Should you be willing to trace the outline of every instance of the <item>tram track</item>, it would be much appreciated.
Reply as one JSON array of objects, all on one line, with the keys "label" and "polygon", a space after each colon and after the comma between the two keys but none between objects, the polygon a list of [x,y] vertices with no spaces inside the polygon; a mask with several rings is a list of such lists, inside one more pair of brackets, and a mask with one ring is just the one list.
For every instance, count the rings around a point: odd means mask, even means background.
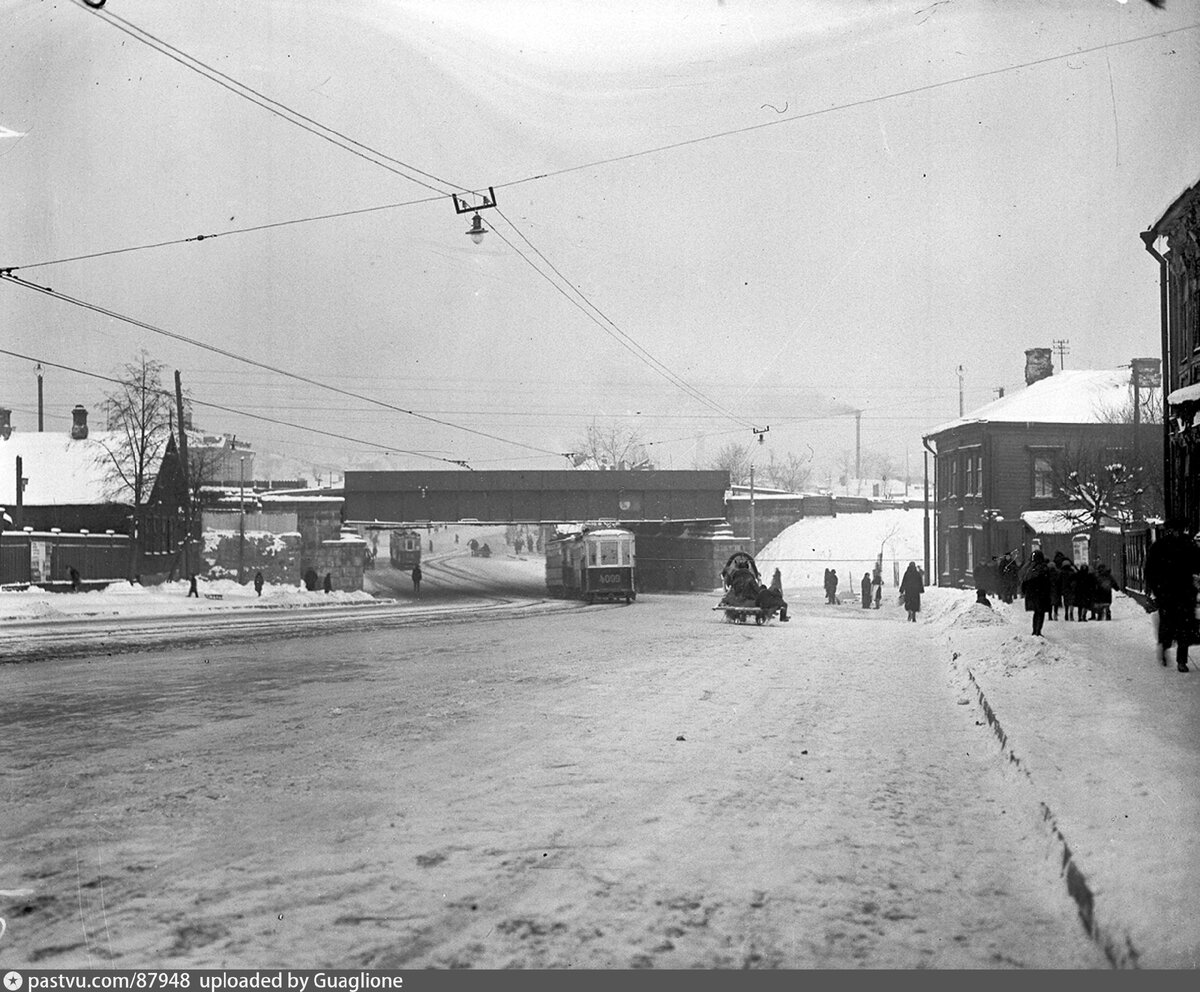
[{"label": "tram track", "polygon": [[0,664],[19,664],[63,658],[147,652],[164,648],[200,647],[234,640],[257,641],[305,638],[346,632],[506,620],[564,612],[580,605],[556,600],[484,595],[473,599],[415,605],[387,603],[250,610],[164,617],[114,619],[110,618],[8,624],[0,635]]}]

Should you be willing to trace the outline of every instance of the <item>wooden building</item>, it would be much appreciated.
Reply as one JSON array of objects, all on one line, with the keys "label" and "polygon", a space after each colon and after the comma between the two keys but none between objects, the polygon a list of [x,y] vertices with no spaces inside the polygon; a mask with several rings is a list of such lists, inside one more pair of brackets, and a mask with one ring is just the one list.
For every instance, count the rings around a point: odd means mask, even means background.
[{"label": "wooden building", "polygon": [[[1162,427],[1133,416],[1133,409],[1145,409],[1145,394],[1134,386],[1131,368],[1098,371],[1070,370],[1054,374],[1050,348],[1036,348],[1026,351],[1026,387],[929,431],[924,441],[935,458],[931,568],[937,585],[968,586],[974,583],[976,565],[1015,550],[1024,558],[1039,535],[1029,525],[1039,511],[1064,511],[1076,507],[1062,492],[1062,480],[1085,461],[1095,465],[1155,466],[1161,463]],[[1138,517],[1154,511],[1154,494],[1148,491]]]}]

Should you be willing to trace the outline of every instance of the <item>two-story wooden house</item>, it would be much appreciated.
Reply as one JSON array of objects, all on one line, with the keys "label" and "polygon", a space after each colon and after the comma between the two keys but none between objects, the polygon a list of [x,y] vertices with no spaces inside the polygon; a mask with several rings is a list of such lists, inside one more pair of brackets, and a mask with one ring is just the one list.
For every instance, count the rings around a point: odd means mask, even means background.
[{"label": "two-story wooden house", "polygon": [[[1120,463],[1130,466],[1161,463],[1162,427],[1133,416],[1135,392],[1130,367],[1100,371],[1068,370],[1054,374],[1050,348],[1036,348],[1026,351],[1026,387],[929,431],[924,442],[935,458],[933,505],[932,569],[937,585],[971,585],[976,565],[1016,549],[1024,557],[1035,540],[1049,552],[1053,543],[1071,552],[1073,538],[1088,527],[1061,525],[1064,519],[1051,511],[1063,511],[1074,505],[1062,493],[1063,479],[1083,463],[1104,466]],[[1138,389],[1139,408],[1145,410],[1144,397]]]}]

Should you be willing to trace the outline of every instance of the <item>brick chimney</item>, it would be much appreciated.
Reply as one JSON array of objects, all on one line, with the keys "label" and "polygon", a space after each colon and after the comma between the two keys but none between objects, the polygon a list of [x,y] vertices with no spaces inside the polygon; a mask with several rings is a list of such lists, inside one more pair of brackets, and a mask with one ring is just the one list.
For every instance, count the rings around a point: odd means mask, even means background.
[{"label": "brick chimney", "polygon": [[87,423],[88,411],[81,404],[77,404],[72,410],[73,422],[70,432],[70,437],[74,440],[86,439],[88,436],[88,427]]},{"label": "brick chimney", "polygon": [[12,410],[0,407],[0,438],[6,440],[11,436],[12,430],[10,419]]},{"label": "brick chimney", "polygon": [[1051,376],[1053,371],[1052,348],[1032,348],[1026,350],[1025,380],[1027,387],[1040,380]]}]

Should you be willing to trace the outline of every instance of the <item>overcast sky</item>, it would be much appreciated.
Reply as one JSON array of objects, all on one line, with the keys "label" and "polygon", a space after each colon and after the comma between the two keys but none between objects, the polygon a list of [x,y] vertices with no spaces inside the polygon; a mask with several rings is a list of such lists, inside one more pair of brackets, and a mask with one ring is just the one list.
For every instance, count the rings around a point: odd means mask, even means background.
[{"label": "overcast sky", "polygon": [[[0,283],[0,349],[106,375],[144,349],[180,373],[193,398],[358,439],[350,442],[198,407],[198,423],[317,465],[348,464],[388,449],[430,453],[391,458],[393,468],[449,468],[459,458],[478,468],[559,468],[591,419],[636,421],[663,467],[688,468],[769,425],[759,457],[814,454],[822,466],[854,446],[854,409],[862,409],[862,447],[920,463],[921,434],[958,414],[960,364],[967,411],[1023,384],[1024,349],[1069,339],[1066,368],[1108,368],[1159,352],[1157,268],[1138,237],[1200,173],[1200,11],[1178,0],[1159,10],[1140,0],[771,1],[767,0],[480,0],[186,3],[110,0],[100,15],[73,1],[0,0],[0,263],[27,280],[226,351],[457,426],[445,426],[299,382],[7,283]],[[390,157],[390,171],[293,126],[117,29],[111,13],[286,106]],[[47,429],[66,429],[75,402],[97,408],[105,384],[56,369],[46,370]],[[36,381],[30,362],[0,354],[0,397],[19,429],[36,429]],[[46,266],[38,262],[391,204],[387,209]],[[447,193],[491,188],[499,205],[480,214],[492,232],[476,247]]]}]

